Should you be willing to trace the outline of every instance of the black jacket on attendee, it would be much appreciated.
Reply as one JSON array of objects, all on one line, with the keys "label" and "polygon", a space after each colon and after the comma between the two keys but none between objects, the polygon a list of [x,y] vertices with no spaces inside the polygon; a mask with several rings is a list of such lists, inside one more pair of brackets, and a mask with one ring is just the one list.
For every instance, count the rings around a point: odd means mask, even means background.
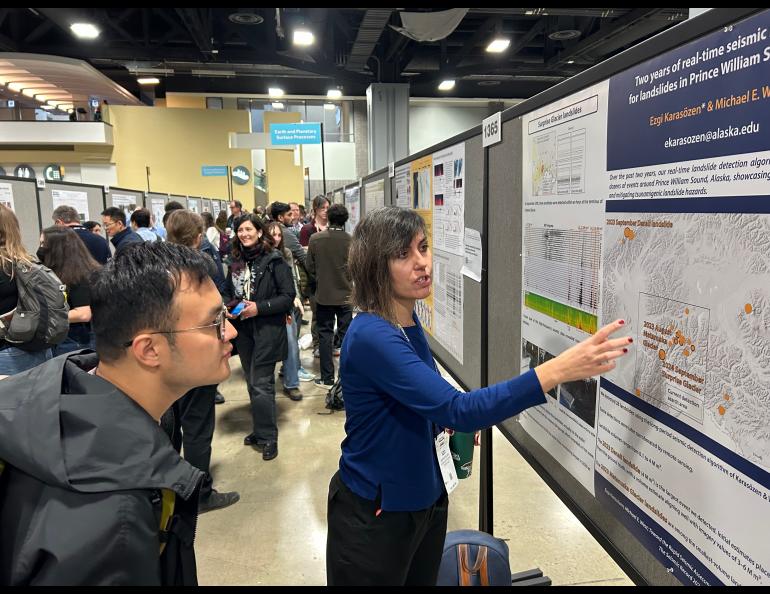
[{"label": "black jacket on attendee", "polygon": [[110,253],[109,246],[106,239],[92,232],[84,227],[79,225],[70,227],[80,238],[86,246],[95,260],[104,266],[110,257]]},{"label": "black jacket on attendee", "polygon": [[[6,463],[0,482],[0,585],[195,585],[197,581],[193,546],[197,517],[198,492],[203,473],[183,460],[172,446],[168,435],[146,411],[107,380],[87,372],[98,365],[97,355],[87,350],[57,357],[29,371],[0,381],[0,459]],[[165,488],[176,493],[171,535],[164,551],[160,556],[160,495]]]},{"label": "black jacket on attendee", "polygon": [[[246,263],[239,261],[234,261],[227,278],[227,288],[224,298],[229,308],[244,299],[255,302],[258,310],[257,316],[244,320],[236,319],[232,320],[238,332],[250,332],[255,342],[254,354],[256,365],[266,365],[285,360],[288,354],[288,341],[286,327],[286,317],[292,310],[296,294],[291,270],[278,250],[273,249],[266,253],[262,252],[254,259]],[[247,274],[251,274],[251,295],[243,295],[244,279]]]},{"label": "black jacket on attendee", "polygon": [[133,243],[144,243],[144,239],[128,227],[111,238],[111,242],[115,248],[116,253]]}]

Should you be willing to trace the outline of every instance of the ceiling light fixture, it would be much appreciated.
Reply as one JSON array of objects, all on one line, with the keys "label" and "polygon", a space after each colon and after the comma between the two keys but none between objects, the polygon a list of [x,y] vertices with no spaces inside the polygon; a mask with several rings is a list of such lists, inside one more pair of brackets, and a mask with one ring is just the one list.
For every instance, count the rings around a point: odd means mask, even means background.
[{"label": "ceiling light fixture", "polygon": [[342,91],[338,89],[330,89],[327,93],[327,97],[328,99],[337,100],[341,98],[342,96]]},{"label": "ceiling light fixture", "polygon": [[94,39],[98,37],[101,31],[92,24],[88,23],[74,23],[69,26],[71,30],[75,35],[75,36],[81,39]]},{"label": "ceiling light fixture", "polygon": [[304,29],[296,29],[293,34],[293,41],[294,45],[303,46],[311,46],[314,42],[314,35],[311,31]]},{"label": "ceiling light fixture", "polygon": [[137,80],[138,84],[143,85],[155,85],[159,84],[160,80],[156,77],[140,77],[142,78],[137,78]]},{"label": "ceiling light fixture", "polygon": [[446,79],[448,80],[443,80],[438,86],[438,90],[444,91],[448,91],[454,88],[455,86],[455,80],[453,79]]},{"label": "ceiling light fixture", "polygon": [[334,110],[338,107],[335,104],[331,103],[325,103],[324,105],[324,109],[327,110],[332,111],[330,110]]},{"label": "ceiling light fixture", "polygon": [[284,90],[280,88],[274,87],[272,87],[268,89],[269,97],[274,98],[279,98],[284,96]]},{"label": "ceiling light fixture", "polygon": [[509,47],[511,42],[510,39],[498,37],[491,41],[485,50],[489,53],[501,53],[505,51]]},{"label": "ceiling light fixture", "polygon": [[281,110],[285,107],[283,103],[279,102],[273,102],[271,105],[274,110]]}]

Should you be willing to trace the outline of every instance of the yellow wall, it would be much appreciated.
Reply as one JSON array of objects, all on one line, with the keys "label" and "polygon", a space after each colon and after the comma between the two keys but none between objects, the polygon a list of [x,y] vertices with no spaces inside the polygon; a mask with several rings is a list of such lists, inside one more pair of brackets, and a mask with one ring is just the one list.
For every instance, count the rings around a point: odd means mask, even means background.
[{"label": "yellow wall", "polygon": [[206,96],[195,96],[180,94],[167,94],[165,102],[167,107],[172,108],[181,108],[206,109]]},{"label": "yellow wall", "polygon": [[[249,111],[121,106],[110,105],[110,117],[114,130],[114,144],[113,161],[116,165],[119,187],[147,190],[146,166],[150,166],[150,190],[156,192],[181,194],[228,199],[227,177],[203,177],[200,170],[202,165],[244,166],[252,173],[251,150],[229,149],[228,134],[232,132],[250,133]],[[240,200],[247,209],[254,207],[253,177],[246,186],[233,183],[234,199]]]},{"label": "yellow wall", "polygon": [[[303,170],[302,163],[299,167],[294,165],[294,152],[289,150],[266,150],[266,161],[265,170],[267,175],[268,189],[268,203],[275,201],[304,203],[305,197]],[[267,134],[271,123],[291,123],[300,121],[300,114],[296,112],[264,112],[264,129]]]}]

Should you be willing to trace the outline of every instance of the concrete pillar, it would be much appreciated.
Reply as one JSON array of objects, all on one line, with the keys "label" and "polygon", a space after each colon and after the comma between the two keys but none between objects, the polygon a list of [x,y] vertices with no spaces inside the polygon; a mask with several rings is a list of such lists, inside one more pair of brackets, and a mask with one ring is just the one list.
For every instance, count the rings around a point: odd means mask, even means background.
[{"label": "concrete pillar", "polygon": [[384,168],[390,163],[408,156],[409,152],[409,84],[390,84],[374,83],[367,88],[368,143],[368,154],[369,172]]}]

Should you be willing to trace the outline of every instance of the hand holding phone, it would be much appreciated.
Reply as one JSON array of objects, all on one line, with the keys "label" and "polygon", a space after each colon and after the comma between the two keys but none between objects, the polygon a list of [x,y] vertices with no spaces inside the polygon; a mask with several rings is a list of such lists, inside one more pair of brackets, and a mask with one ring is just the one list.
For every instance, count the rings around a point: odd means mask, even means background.
[{"label": "hand holding phone", "polygon": [[231,315],[236,316],[240,315],[240,314],[246,306],[245,302],[241,302],[236,305],[230,310]]}]

